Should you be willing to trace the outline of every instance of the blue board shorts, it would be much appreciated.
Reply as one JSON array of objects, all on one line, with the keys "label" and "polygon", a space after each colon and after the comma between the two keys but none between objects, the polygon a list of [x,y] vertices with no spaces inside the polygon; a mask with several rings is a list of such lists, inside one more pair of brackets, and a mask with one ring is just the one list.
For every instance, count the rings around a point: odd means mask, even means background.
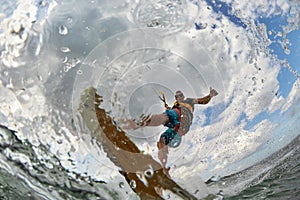
[{"label": "blue board shorts", "polygon": [[171,147],[175,148],[179,146],[181,142],[181,137],[174,129],[170,128],[168,128],[160,137],[160,141],[163,137],[165,145],[169,145],[167,146]]},{"label": "blue board shorts", "polygon": [[180,124],[179,119],[178,113],[174,110],[173,109],[169,109],[165,111],[164,114],[168,116],[169,120],[170,121],[166,123],[165,126],[170,127],[168,128],[173,128],[178,124]]}]

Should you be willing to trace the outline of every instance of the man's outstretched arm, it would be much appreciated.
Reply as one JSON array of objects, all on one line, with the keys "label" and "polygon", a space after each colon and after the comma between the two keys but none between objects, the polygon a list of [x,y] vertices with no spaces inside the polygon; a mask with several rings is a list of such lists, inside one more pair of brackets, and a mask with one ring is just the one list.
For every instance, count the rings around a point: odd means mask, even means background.
[{"label": "man's outstretched arm", "polygon": [[206,96],[201,98],[197,98],[193,100],[193,103],[198,104],[205,104],[210,103],[208,102],[212,99],[211,98],[218,95],[218,93],[215,89],[211,88],[210,89],[210,93]]}]

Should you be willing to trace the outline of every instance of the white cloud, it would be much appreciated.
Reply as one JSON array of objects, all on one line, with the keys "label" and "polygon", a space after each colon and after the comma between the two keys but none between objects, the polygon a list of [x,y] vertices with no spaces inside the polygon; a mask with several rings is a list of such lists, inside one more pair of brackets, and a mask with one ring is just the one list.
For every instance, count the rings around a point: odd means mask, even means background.
[{"label": "white cloud", "polygon": [[223,0],[223,2],[227,2],[226,3],[231,5],[237,13],[236,14],[241,17],[245,19],[252,18],[257,18],[262,15],[267,17],[274,14],[283,14],[289,12],[289,5],[288,1],[282,0],[278,0],[276,1],[272,0],[268,0],[248,1],[241,1],[227,0]]},{"label": "white cloud", "polygon": [[[250,130],[244,130],[243,127],[244,124],[237,126],[227,127],[226,124],[223,130],[221,131],[223,124],[219,123],[208,126],[196,131],[192,131],[187,135],[188,139],[193,142],[193,151],[197,153],[198,158],[194,163],[190,163],[192,166],[199,167],[203,173],[203,178],[208,178],[215,173],[221,174],[226,172],[226,168],[231,165],[245,158],[255,152],[257,148],[265,142],[271,135],[276,125],[268,120],[263,120],[252,129]],[[204,137],[212,133],[210,132],[219,132],[219,134],[213,139],[209,141],[197,140],[200,133],[202,137]],[[208,163],[206,162],[202,163],[203,159],[207,158],[210,157],[210,168],[208,168]],[[250,165],[253,162],[249,162]],[[202,171],[204,167],[205,171]]]},{"label": "white cloud", "polygon": [[285,112],[296,103],[296,104],[299,103],[300,99],[300,80],[298,79],[297,79],[292,88],[282,108],[281,113]]},{"label": "white cloud", "polygon": [[281,96],[277,97],[279,98],[273,98],[273,99],[268,109],[270,113],[272,113],[280,109],[283,105],[285,101],[285,99]]},{"label": "white cloud", "polygon": [[270,60],[266,58],[262,58],[262,59],[264,63],[258,62],[261,67],[262,65],[262,70],[252,77],[252,81],[254,81],[250,86],[248,89],[251,94],[246,100],[246,105],[245,112],[247,116],[251,121],[256,115],[265,110],[270,106],[272,106],[273,99],[275,98],[275,95],[273,91],[277,89],[279,84],[276,78],[280,69],[277,67],[269,67],[270,63]]},{"label": "white cloud", "polygon": [[[212,67],[199,67],[207,79],[207,85],[216,85],[220,95],[213,100],[213,102],[204,107],[216,105],[218,103],[223,103],[227,106],[218,117],[219,119],[214,123],[208,126],[202,127],[190,132],[185,136],[188,141],[193,141],[193,148],[197,152],[200,159],[211,156],[214,164],[214,169],[219,168],[223,168],[248,156],[255,152],[257,148],[265,142],[277,125],[268,120],[263,120],[250,130],[244,129],[246,125],[246,120],[240,121],[241,116],[245,115],[247,120],[253,120],[260,113],[267,110],[271,113],[279,109],[285,100],[281,97],[277,98],[273,91],[278,91],[279,85],[277,78],[280,69],[279,65],[275,65],[270,57],[268,57],[253,44],[250,37],[246,31],[227,20],[227,18],[222,18],[221,22],[214,19],[215,15],[204,9],[201,20],[205,21],[206,16],[208,22],[220,25],[216,30],[206,29],[199,31],[191,31],[191,35],[201,38],[198,44],[208,50],[212,61],[216,63],[217,70],[212,76]],[[190,59],[207,59],[198,54],[196,58]],[[254,63],[249,62],[251,57],[254,57]],[[206,165],[202,164],[200,168],[207,167],[207,162]],[[254,9],[253,11],[245,14],[253,15]],[[197,162],[190,165],[201,165]],[[221,79],[216,75],[218,72],[221,76]],[[205,137],[213,139],[205,141]],[[199,115],[201,113],[202,106],[199,110]],[[202,120],[206,117],[201,114]],[[246,2],[241,4],[247,6]],[[291,99],[291,103],[295,101]],[[250,5],[255,7],[255,4]],[[274,12],[270,9],[269,12]]]}]

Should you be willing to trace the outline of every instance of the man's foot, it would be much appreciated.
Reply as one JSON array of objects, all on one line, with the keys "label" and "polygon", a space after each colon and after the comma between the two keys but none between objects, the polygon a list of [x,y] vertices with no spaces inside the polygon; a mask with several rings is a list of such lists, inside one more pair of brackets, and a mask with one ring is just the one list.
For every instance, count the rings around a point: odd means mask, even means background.
[{"label": "man's foot", "polygon": [[139,118],[138,123],[137,121],[137,125],[140,127],[143,127],[149,125],[149,124],[151,120],[151,116],[150,115],[146,115],[142,114]]},{"label": "man's foot", "polygon": [[130,119],[129,120],[123,121],[120,123],[122,124],[121,127],[123,130],[134,130],[138,128],[139,128],[139,127],[135,121]]},{"label": "man's foot", "polygon": [[139,120],[131,120],[133,119],[123,120],[121,123],[121,128],[125,130],[130,130],[134,129],[132,130],[138,129],[138,128],[147,126],[151,120],[151,116],[150,115],[146,115],[142,114],[139,118]]},{"label": "man's foot", "polygon": [[210,96],[213,97],[218,95],[218,92],[214,89],[211,87],[210,88]]},{"label": "man's foot", "polygon": [[167,168],[164,168],[164,174],[169,178],[171,178],[170,173],[169,175],[170,167]]}]

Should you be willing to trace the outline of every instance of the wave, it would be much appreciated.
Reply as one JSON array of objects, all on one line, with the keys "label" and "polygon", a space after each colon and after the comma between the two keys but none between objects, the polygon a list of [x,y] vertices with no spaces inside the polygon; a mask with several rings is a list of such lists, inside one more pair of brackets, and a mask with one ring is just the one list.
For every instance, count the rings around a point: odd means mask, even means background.
[{"label": "wave", "polygon": [[[47,147],[43,146],[34,146],[27,142],[20,141],[15,134],[15,131],[10,130],[6,127],[2,126],[0,128],[1,144],[0,142],[1,157],[0,190],[2,199],[67,199],[122,199],[125,197],[120,195],[118,191],[124,187],[122,183],[115,190],[107,185],[105,181],[91,179],[89,176],[72,172],[62,166],[59,159],[48,151]],[[238,173],[223,177],[209,179],[206,183],[209,193],[214,194],[209,197],[213,198],[220,197],[227,199],[250,199],[265,198],[269,199],[296,198],[300,195],[299,186],[300,168],[299,157],[300,145],[299,147],[300,135],[287,146],[260,162]],[[47,155],[48,160],[40,160],[35,152],[40,151]],[[223,194],[237,194],[235,195],[225,195]]]},{"label": "wave", "polygon": [[[1,140],[0,147],[1,153],[0,172],[0,181],[1,199],[83,199],[122,199],[116,191],[106,185],[105,181],[91,179],[89,176],[72,172],[63,167],[59,158],[53,154],[49,152],[49,147],[43,146],[44,145],[35,146],[27,141],[22,141],[16,136],[16,132],[0,125],[0,132]],[[40,153],[47,156],[42,159],[38,158]]]},{"label": "wave", "polygon": [[[298,136],[288,145],[277,152],[258,163],[240,172],[224,177],[215,178],[210,179],[206,182],[210,191],[214,193],[226,193],[226,199],[282,199],[296,199],[300,193],[299,187],[300,167],[299,150],[300,152],[300,136]],[[235,195],[228,195],[233,194]]]}]

